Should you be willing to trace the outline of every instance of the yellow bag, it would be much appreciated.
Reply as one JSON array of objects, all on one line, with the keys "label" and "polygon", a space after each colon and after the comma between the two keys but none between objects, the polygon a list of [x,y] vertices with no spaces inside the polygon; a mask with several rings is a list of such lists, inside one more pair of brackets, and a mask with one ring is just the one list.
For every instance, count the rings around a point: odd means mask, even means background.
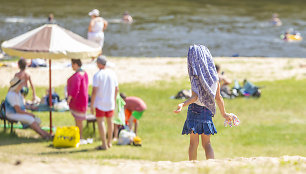
[{"label": "yellow bag", "polygon": [[79,147],[80,138],[79,129],[77,126],[68,126],[70,127],[65,127],[57,128],[56,131],[53,141],[54,148],[55,147]]}]

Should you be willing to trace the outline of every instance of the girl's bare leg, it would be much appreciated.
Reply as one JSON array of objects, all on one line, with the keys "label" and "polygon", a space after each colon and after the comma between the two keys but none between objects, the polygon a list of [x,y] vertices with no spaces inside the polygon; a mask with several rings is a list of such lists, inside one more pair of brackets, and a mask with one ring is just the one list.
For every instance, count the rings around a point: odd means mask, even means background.
[{"label": "girl's bare leg", "polygon": [[197,150],[199,142],[199,135],[197,134],[191,133],[190,136],[189,154],[189,160],[197,160]]},{"label": "girl's bare leg", "polygon": [[201,135],[202,145],[205,151],[206,157],[206,159],[214,159],[214,153],[213,149],[211,145],[210,139],[210,135],[201,134],[203,135]]}]

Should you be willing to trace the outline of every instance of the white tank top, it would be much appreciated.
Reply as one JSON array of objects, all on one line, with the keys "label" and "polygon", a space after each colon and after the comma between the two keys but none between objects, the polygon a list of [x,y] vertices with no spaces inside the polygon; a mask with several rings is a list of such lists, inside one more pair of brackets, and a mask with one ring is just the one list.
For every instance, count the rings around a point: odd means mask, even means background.
[{"label": "white tank top", "polygon": [[92,29],[92,32],[96,33],[103,32],[104,22],[102,21],[99,21],[95,22],[95,23]]}]

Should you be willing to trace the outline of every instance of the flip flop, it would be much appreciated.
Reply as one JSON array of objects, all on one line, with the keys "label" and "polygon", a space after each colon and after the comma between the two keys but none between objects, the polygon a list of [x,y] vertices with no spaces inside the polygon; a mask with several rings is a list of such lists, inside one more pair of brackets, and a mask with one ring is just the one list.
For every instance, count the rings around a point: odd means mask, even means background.
[{"label": "flip flop", "polygon": [[107,148],[105,147],[99,146],[94,149],[96,150],[107,150]]}]

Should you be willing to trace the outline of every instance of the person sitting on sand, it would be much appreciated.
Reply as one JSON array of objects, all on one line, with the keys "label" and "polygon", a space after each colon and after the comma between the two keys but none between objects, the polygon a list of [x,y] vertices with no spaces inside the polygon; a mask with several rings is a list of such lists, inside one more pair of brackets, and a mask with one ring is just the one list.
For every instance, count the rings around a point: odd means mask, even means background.
[{"label": "person sitting on sand", "polygon": [[199,142],[199,136],[201,136],[202,141],[202,145],[205,151],[207,159],[214,159],[214,152],[211,145],[210,140],[210,134],[214,135],[217,131],[211,118],[215,115],[216,110],[215,101],[216,100],[218,106],[222,116],[228,121],[232,121],[232,116],[225,111],[223,98],[220,94],[220,85],[217,72],[214,64],[213,59],[209,51],[205,46],[201,45],[192,45],[189,49],[187,60],[188,64],[188,71],[191,84],[192,93],[192,97],[180,104],[179,103],[177,109],[173,112],[177,113],[181,112],[184,106],[188,106],[187,118],[184,125],[183,129],[182,134],[190,134],[189,156],[189,160],[197,160],[197,150]]},{"label": "person sitting on sand", "polygon": [[34,102],[36,99],[37,98],[35,88],[32,82],[30,74],[27,71],[26,73],[26,69],[27,63],[25,59],[21,58],[18,62],[18,66],[20,70],[19,72],[15,74],[15,77],[17,77],[22,80],[23,80],[23,84],[22,82],[23,87],[27,88],[28,90],[28,82],[29,82],[33,93],[32,96],[32,101]]},{"label": "person sitting on sand", "polygon": [[9,90],[5,99],[5,103],[6,115],[8,119],[16,121],[19,121],[24,124],[30,125],[30,127],[45,139],[51,139],[51,135],[40,128],[39,124],[41,123],[40,119],[33,114],[26,111],[25,109],[24,100],[23,96],[20,91],[24,85],[24,79],[19,79],[18,77],[14,77],[10,82],[10,86]]},{"label": "person sitting on sand", "polygon": [[131,15],[126,11],[125,11],[123,15],[122,20],[124,23],[132,23],[133,21],[133,19]]},{"label": "person sitting on sand", "polygon": [[45,59],[42,59],[38,58],[36,59],[31,59],[31,63],[30,63],[29,67],[47,67],[47,64]]},{"label": "person sitting on sand", "polygon": [[139,124],[139,120],[142,116],[144,112],[147,108],[146,104],[141,98],[132,96],[127,97],[125,94],[121,93],[120,94],[120,95],[126,103],[125,108],[125,113],[126,123],[129,127],[131,131],[133,129],[133,125],[135,124],[134,131],[137,136],[137,132]]}]

